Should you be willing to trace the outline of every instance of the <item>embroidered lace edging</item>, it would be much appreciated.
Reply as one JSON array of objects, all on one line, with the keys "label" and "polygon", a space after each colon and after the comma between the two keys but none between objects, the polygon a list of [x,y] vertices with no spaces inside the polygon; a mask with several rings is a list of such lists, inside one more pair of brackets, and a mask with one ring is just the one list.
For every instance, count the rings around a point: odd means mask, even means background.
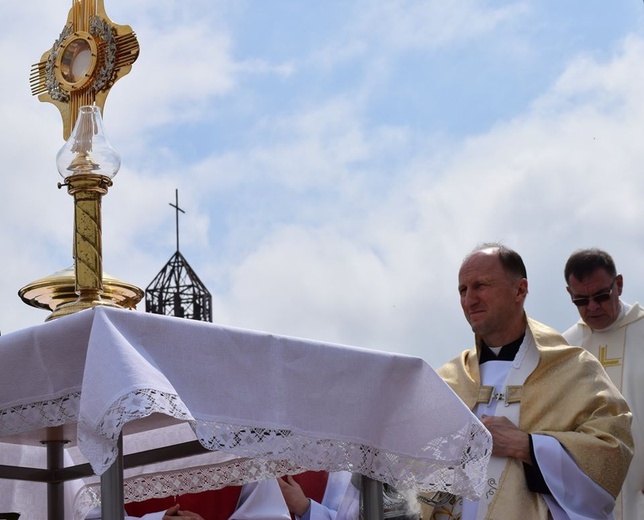
[{"label": "embroidered lace edging", "polygon": [[19,405],[0,410],[0,436],[9,436],[46,427],[53,427],[76,422],[78,417],[80,402],[80,391],[75,391],[54,399]]},{"label": "embroidered lace edging", "polygon": [[149,416],[153,413],[161,413],[182,420],[192,422],[194,419],[181,399],[175,394],[171,394],[153,389],[141,389],[122,396],[108,410],[96,427],[92,427],[90,422],[81,415],[78,424],[78,444],[80,449],[91,464],[92,468],[97,475],[102,475],[112,464],[118,455],[118,439],[124,425],[131,421]]},{"label": "embroidered lace edging", "polygon": [[[226,452],[242,458],[215,466],[137,477],[128,481],[126,488],[126,501],[138,501],[168,495],[202,491],[309,470],[324,469],[330,471],[345,470],[361,474],[401,489],[450,492],[469,498],[477,498],[483,490],[486,469],[491,453],[491,439],[488,432],[479,422],[474,420],[450,436],[434,439],[425,448],[422,460],[354,442],[315,438],[284,429],[274,429],[196,420],[178,396],[149,389],[141,389],[121,397],[108,411],[96,428],[90,428],[86,422],[79,421],[79,446],[92,465],[96,474],[102,474],[116,458],[118,437],[125,423],[158,412],[189,422],[202,445],[208,449]],[[77,504],[82,509],[100,501],[100,489],[89,486]]]}]

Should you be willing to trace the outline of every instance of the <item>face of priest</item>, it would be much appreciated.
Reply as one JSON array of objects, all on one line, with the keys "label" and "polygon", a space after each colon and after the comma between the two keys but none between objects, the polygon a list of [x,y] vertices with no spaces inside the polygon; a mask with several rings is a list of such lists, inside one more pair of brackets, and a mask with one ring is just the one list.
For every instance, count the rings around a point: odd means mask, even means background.
[{"label": "face of priest", "polygon": [[486,344],[493,347],[504,345],[518,338],[525,331],[525,321],[523,308],[528,286],[527,279],[515,276],[507,272],[502,266],[496,249],[492,248],[474,252],[463,263],[459,272],[459,291],[461,304],[464,314],[474,333],[481,337]]},{"label": "face of priest", "polygon": [[581,318],[592,330],[600,330],[609,326],[617,319],[620,309],[619,298],[622,293],[623,285],[622,274],[614,277],[602,268],[598,268],[591,274],[579,281],[573,274],[569,277],[567,290],[571,296],[572,300],[582,299],[581,303],[586,305],[578,305],[577,308]]}]

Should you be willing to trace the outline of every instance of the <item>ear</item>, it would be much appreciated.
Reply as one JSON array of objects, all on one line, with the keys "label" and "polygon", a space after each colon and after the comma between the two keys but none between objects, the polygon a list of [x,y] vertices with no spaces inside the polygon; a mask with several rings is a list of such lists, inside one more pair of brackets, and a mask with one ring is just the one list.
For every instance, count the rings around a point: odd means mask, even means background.
[{"label": "ear", "polygon": [[524,301],[527,296],[528,292],[528,281],[526,278],[522,278],[518,283],[517,288],[517,300],[520,301]]},{"label": "ear", "polygon": [[569,286],[566,286],[566,290],[571,297],[573,296],[572,292]]},{"label": "ear", "polygon": [[623,276],[620,274],[618,274],[615,279],[615,283],[617,288],[617,294],[621,296],[623,288]]}]

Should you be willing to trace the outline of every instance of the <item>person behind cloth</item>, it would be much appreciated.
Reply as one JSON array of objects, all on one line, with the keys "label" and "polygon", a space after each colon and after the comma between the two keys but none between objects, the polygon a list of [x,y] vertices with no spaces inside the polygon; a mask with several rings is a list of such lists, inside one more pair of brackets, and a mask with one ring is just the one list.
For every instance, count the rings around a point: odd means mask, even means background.
[{"label": "person behind cloth", "polygon": [[620,299],[623,288],[623,276],[617,272],[612,256],[599,248],[576,250],[566,262],[564,273],[568,292],[580,315],[580,320],[562,334],[571,345],[580,345],[599,359],[611,379],[626,399],[633,414],[632,432],[635,448],[632,462],[615,509],[615,517],[619,520],[644,520],[644,309],[637,303],[631,306]]},{"label": "person behind cloth", "polygon": [[[263,481],[245,484],[237,492],[238,496],[236,504],[227,504],[228,498],[227,496],[220,505],[222,511],[216,511],[216,517],[228,518],[228,520],[249,520],[253,519],[270,520],[290,520],[290,515],[282,497],[280,490],[275,478]],[[140,512],[134,513],[138,516],[125,514],[125,520],[169,520],[179,518],[190,520],[205,520],[199,513],[182,508],[180,501],[166,510],[144,513]],[[99,506],[86,515],[85,520],[102,520],[101,510]],[[208,517],[208,513],[201,507],[200,511]],[[144,506],[143,510],[151,511]],[[228,512],[223,511],[232,511],[230,517]]]},{"label": "person behind cloth", "polygon": [[432,509],[427,495],[421,495],[422,518],[441,519],[445,518],[522,520],[553,519],[609,519],[632,457],[631,416],[626,403],[595,358],[583,349],[567,345],[563,337],[554,330],[527,317],[524,310],[528,284],[525,266],[518,253],[500,244],[493,243],[481,245],[465,257],[459,271],[458,288],[462,309],[475,335],[475,345],[437,371],[489,430],[493,441],[492,455],[487,470],[485,489],[477,502],[449,496]]},{"label": "person behind cloth", "polygon": [[352,482],[352,473],[345,471],[329,473],[323,499],[319,502],[307,497],[300,484],[295,478],[289,475],[277,479],[284,500],[288,509],[296,519],[309,520],[357,520],[359,516],[360,502],[360,496],[358,488]]},{"label": "person behind cloth", "polygon": [[[297,519],[308,520],[357,520],[359,515],[360,498],[359,491],[352,483],[352,473],[344,471],[327,473],[325,472],[308,472],[301,475],[267,480],[246,484],[242,486],[237,505],[229,520],[291,520],[291,514]],[[182,509],[179,502],[164,511],[149,513],[139,517],[125,516],[126,520],[169,520],[177,518],[192,520],[205,520],[200,514]],[[324,474],[323,495],[320,503],[306,496],[303,487],[315,486],[320,474]],[[100,519],[100,511],[96,510],[95,516],[89,515],[85,520]]]}]

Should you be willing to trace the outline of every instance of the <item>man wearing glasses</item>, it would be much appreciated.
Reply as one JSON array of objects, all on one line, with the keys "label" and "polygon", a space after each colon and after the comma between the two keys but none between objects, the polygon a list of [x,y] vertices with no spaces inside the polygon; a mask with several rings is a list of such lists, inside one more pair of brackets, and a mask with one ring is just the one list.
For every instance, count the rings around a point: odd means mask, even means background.
[{"label": "man wearing glasses", "polygon": [[613,258],[605,251],[593,248],[575,251],[567,261],[564,271],[568,292],[581,317],[579,321],[563,334],[570,345],[580,345],[596,356],[602,364],[613,382],[622,393],[629,405],[633,414],[632,431],[635,448],[631,465],[622,489],[621,500],[616,501],[615,520],[644,520],[644,309],[637,303],[631,306],[620,299],[623,287],[623,276],[617,273]]}]

